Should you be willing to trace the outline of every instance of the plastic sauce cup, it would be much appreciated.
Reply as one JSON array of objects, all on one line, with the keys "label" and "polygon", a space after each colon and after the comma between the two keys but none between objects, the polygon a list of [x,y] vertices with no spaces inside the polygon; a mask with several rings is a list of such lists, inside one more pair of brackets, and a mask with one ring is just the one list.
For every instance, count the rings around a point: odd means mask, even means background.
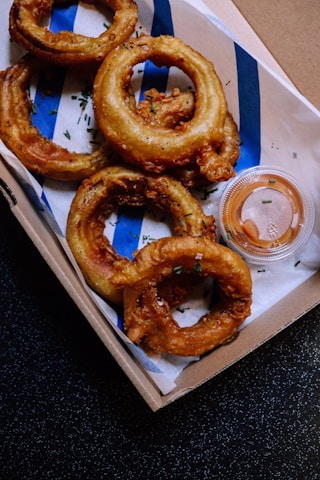
[{"label": "plastic sauce cup", "polygon": [[236,251],[249,262],[255,264],[265,264],[282,260],[292,255],[306,243],[313,231],[315,219],[315,211],[313,202],[307,190],[293,177],[284,171],[273,167],[258,166],[243,171],[227,183],[219,204],[218,227],[223,240],[231,248]]}]

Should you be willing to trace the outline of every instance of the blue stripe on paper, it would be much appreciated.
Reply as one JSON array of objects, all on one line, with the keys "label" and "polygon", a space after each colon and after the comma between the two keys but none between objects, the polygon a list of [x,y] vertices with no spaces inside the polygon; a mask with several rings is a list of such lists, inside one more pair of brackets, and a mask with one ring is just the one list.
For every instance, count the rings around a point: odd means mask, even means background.
[{"label": "blue stripe on paper", "polygon": [[170,2],[166,0],[154,0],[154,15],[151,32],[151,35],[155,37],[161,35],[174,35],[174,31],[171,13],[171,9]]},{"label": "blue stripe on paper", "polygon": [[35,108],[32,114],[32,122],[39,130],[41,134],[51,140],[53,139],[54,131],[56,123],[56,112],[59,106],[64,79],[63,70],[57,69],[53,77],[49,78],[42,72],[39,73],[37,88],[34,100]]},{"label": "blue stripe on paper", "polygon": [[[35,108],[31,115],[32,120],[32,124],[38,128],[41,135],[46,137],[52,141],[56,123],[56,112],[59,106],[64,80],[64,73],[63,69],[57,67],[55,74],[50,80],[43,72],[39,72],[37,87],[34,100]],[[64,8],[53,7],[50,22],[49,28],[54,34],[62,29],[72,31],[74,23],[77,7],[77,3]],[[42,192],[41,199],[52,214],[51,208],[43,190]],[[43,178],[38,178],[39,184],[43,184]],[[39,110],[40,115],[36,114]]]},{"label": "blue stripe on paper", "polygon": [[[174,36],[174,31],[171,13],[171,9],[169,1],[165,0],[154,0],[154,15],[151,30],[151,35],[155,37],[166,34]],[[167,85],[169,70],[167,67],[157,67],[148,59],[145,64],[144,74],[141,87],[140,100],[144,100],[144,92],[152,87],[156,88],[160,91],[165,91]]]},{"label": "blue stripe on paper", "polygon": [[133,344],[128,344],[129,349],[130,349],[142,364],[147,371],[154,373],[159,373],[159,374],[163,373],[161,369],[154,363],[142,349]]},{"label": "blue stripe on paper", "polygon": [[239,109],[240,115],[240,119],[239,126],[241,142],[241,152],[236,169],[237,171],[260,164],[261,144],[261,132],[260,109],[260,93],[257,61],[253,58],[235,42],[235,48],[238,76]]},{"label": "blue stripe on paper", "polygon": [[[118,213],[118,222],[115,229],[113,243],[114,247],[120,255],[132,258],[132,252],[137,249],[142,226],[144,209],[140,209],[137,215],[127,217],[127,208],[121,207]],[[151,32],[151,36],[158,36],[162,34],[169,34],[173,36],[174,32],[170,4],[168,0],[154,0],[154,14]],[[140,94],[140,100],[144,98],[144,92],[153,87],[157,88],[160,91],[165,91],[167,85],[169,70],[167,67],[156,67],[151,61],[147,60],[145,65]]]},{"label": "blue stripe on paper", "polygon": [[144,74],[141,86],[139,100],[144,100],[144,95],[145,91],[153,87],[160,91],[164,92],[166,89],[168,78],[169,69],[166,67],[158,67],[151,62],[148,58],[145,63]]},{"label": "blue stripe on paper", "polygon": [[66,5],[60,6],[55,6],[52,11],[52,14],[50,24],[50,30],[54,33],[58,33],[60,30],[73,31],[75,18],[77,11],[78,6],[78,2],[74,3],[75,4],[64,6]]},{"label": "blue stripe on paper", "polygon": [[112,243],[117,252],[122,256],[125,256],[132,259],[132,252],[137,249],[141,230],[141,224],[144,212],[144,207],[137,207],[131,208],[123,205],[119,210],[118,215],[117,222]]},{"label": "blue stripe on paper", "polygon": [[[32,122],[39,130],[41,134],[52,140],[53,138],[56,121],[56,115],[53,113],[58,109],[64,80],[64,74],[63,69],[57,68],[56,73],[52,79],[50,85],[50,80],[40,71],[34,102],[36,107],[36,111],[41,111],[41,116],[34,113],[32,115]],[[65,30],[72,31],[74,24],[77,8],[77,4],[73,4],[66,7],[54,7],[52,11],[49,29],[55,33],[63,29]]]}]

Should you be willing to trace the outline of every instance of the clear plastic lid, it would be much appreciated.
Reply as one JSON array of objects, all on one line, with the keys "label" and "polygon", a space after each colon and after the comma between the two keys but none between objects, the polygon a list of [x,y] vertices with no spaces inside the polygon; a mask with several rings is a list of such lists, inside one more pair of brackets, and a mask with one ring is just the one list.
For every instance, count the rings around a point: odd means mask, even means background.
[{"label": "clear plastic lid", "polygon": [[220,200],[218,220],[218,228],[223,239],[228,246],[239,253],[248,261],[255,264],[264,264],[285,259],[304,245],[309,238],[314,227],[315,213],[313,202],[307,190],[294,177],[276,167],[258,166],[240,172],[237,176],[228,182]]}]

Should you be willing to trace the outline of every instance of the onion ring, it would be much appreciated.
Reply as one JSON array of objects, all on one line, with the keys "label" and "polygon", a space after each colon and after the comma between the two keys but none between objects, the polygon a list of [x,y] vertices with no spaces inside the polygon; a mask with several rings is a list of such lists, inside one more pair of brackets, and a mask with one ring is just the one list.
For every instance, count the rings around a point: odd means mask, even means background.
[{"label": "onion ring", "polygon": [[240,153],[240,140],[237,126],[231,114],[227,113],[224,125],[224,137],[222,142],[218,145],[216,149],[208,148],[203,150],[200,155],[197,156],[196,161],[202,175],[203,175],[211,182],[226,181],[235,176],[235,172],[233,166],[236,162]]},{"label": "onion ring", "polygon": [[[230,112],[227,112],[225,119],[223,141],[214,149],[210,148],[184,166],[173,168],[167,172],[180,180],[182,184],[188,188],[200,187],[215,182],[228,180],[235,175],[233,167],[240,155],[240,138],[238,128]],[[173,88],[171,96],[152,88],[144,93],[145,100],[139,102],[136,108],[137,113],[141,116],[146,123],[155,127],[159,126],[164,126],[170,128],[178,128],[191,119],[194,112],[195,96],[193,91],[182,92],[177,88]]]},{"label": "onion ring", "polygon": [[27,54],[15,64],[0,73],[0,136],[5,145],[13,152],[26,168],[33,172],[49,178],[60,180],[80,180],[89,176],[118,159],[107,143],[92,153],[78,153],[72,152],[53,142],[46,137],[41,135],[37,127],[32,125],[31,120],[32,103],[28,92],[28,88],[32,75],[47,68],[47,64],[29,54]]},{"label": "onion ring", "polygon": [[[200,54],[179,39],[166,35],[155,37],[143,35],[115,48],[109,53],[99,68],[94,82],[93,101],[96,120],[100,129],[113,148],[120,153],[125,161],[138,165],[143,169],[159,173],[173,166],[187,164],[190,158],[194,157],[209,146],[219,144],[223,137],[223,127],[227,110],[225,98],[221,82],[212,64]],[[142,118],[132,110],[128,98],[128,90],[134,65],[149,59],[158,65],[175,66],[185,72],[193,82],[196,94],[195,109],[192,119],[184,124],[184,129],[173,129],[162,127],[154,128],[150,125],[146,125]]]},{"label": "onion ring", "polygon": [[[163,238],[145,246],[136,254],[134,260],[126,272],[127,284],[124,290],[124,326],[128,336],[133,342],[144,346],[149,353],[167,353],[184,356],[190,356],[201,355],[230,340],[237,332],[238,328],[249,315],[252,301],[252,282],[249,268],[244,261],[238,254],[227,248],[206,238],[197,238],[189,236]],[[167,278],[177,277],[182,270],[197,277],[213,277],[217,282],[220,289],[220,299],[207,314],[203,315],[194,326],[181,328],[173,318],[168,302],[159,296],[157,284]]]},{"label": "onion ring", "polygon": [[[136,169],[120,165],[116,165],[101,170],[91,177],[83,181],[77,191],[70,208],[67,224],[67,240],[75,258],[79,265],[88,284],[98,293],[112,302],[118,304],[122,302],[122,283],[126,283],[124,277],[119,284],[122,270],[131,264],[131,260],[118,254],[103,233],[106,219],[114,210],[116,205],[142,206],[150,203],[165,211],[169,211],[173,219],[173,230],[175,235],[183,235],[208,236],[211,240],[215,240],[214,218],[204,214],[199,204],[185,188],[176,180],[168,176],[159,176],[143,172]],[[114,275],[117,274],[118,282],[114,283]]]},{"label": "onion ring", "polygon": [[153,88],[144,92],[145,100],[141,100],[136,107],[136,111],[146,124],[156,127],[160,126],[168,128],[175,128],[185,122],[189,121],[192,117],[194,113],[194,106],[195,102],[194,97],[194,93],[191,91],[182,92],[179,88],[174,88],[171,95],[167,95],[163,92],[159,92],[157,89]]},{"label": "onion ring", "polygon": [[127,40],[134,31],[138,17],[137,6],[133,0],[83,0],[91,4],[99,3],[110,8],[115,12],[112,24],[106,31],[95,38],[64,30],[57,33],[52,32],[39,24],[41,18],[51,13],[53,5],[62,2],[55,0],[14,0],[10,10],[9,21],[9,30],[11,37],[28,51],[39,57],[57,64],[69,65],[70,64],[99,63],[116,46]]},{"label": "onion ring", "polygon": [[168,171],[168,173],[179,179],[186,188],[194,188],[204,186],[212,183],[229,180],[235,175],[234,166],[240,155],[240,138],[238,128],[230,112],[227,112],[224,125],[224,137],[220,144],[214,149],[203,150],[201,155],[192,160],[186,165],[182,167],[176,167]]}]

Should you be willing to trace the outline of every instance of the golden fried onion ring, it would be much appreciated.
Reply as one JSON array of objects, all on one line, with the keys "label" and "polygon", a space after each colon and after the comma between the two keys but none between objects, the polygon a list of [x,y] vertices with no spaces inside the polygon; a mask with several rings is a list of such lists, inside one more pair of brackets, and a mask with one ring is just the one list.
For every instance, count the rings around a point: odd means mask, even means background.
[{"label": "golden fried onion ring", "polygon": [[65,65],[99,62],[116,46],[128,39],[134,31],[138,17],[137,6],[133,0],[83,0],[91,4],[99,3],[104,6],[111,8],[114,12],[113,22],[108,29],[96,38],[70,32],[65,30],[55,33],[40,25],[41,19],[50,14],[54,4],[63,2],[56,0],[14,0],[10,10],[9,21],[9,30],[11,37],[28,51],[35,55],[52,62]]},{"label": "golden fried onion ring", "polygon": [[[207,238],[186,237],[177,237],[163,238],[147,245],[137,252],[133,261],[126,272],[127,284],[124,290],[124,325],[128,336],[133,342],[143,345],[149,353],[168,353],[184,356],[191,356],[204,354],[229,340],[237,333],[237,329],[249,315],[252,301],[252,285],[250,271],[247,265],[239,255],[226,247],[214,242]],[[182,271],[196,277],[213,277],[220,287],[220,298],[208,313],[202,316],[195,325],[187,327],[180,327],[172,315],[169,304],[164,298],[160,298],[157,287],[160,282],[175,275],[177,279]]]},{"label": "golden fried onion ring", "polygon": [[[100,66],[94,81],[93,100],[95,116],[100,129],[115,150],[119,152],[126,162],[136,164],[149,171],[160,172],[176,165],[184,165],[197,154],[210,146],[219,144],[223,137],[223,129],[227,108],[224,94],[221,82],[215,71],[213,64],[196,51],[179,39],[169,36],[152,37],[147,35],[143,35],[129,41],[110,52]],[[191,120],[185,123],[183,128],[173,129],[162,127],[155,128],[151,125],[147,125],[131,107],[128,97],[128,92],[133,66],[148,59],[158,65],[175,66],[185,72],[193,82],[196,94],[194,114]]]},{"label": "golden fried onion ring", "polygon": [[235,175],[235,172],[233,167],[239,157],[240,151],[240,139],[237,126],[233,119],[232,115],[228,111],[224,125],[224,136],[223,140],[214,151],[212,148],[202,150],[201,155],[197,156],[196,161],[201,174],[205,176],[210,182],[227,181]]},{"label": "golden fried onion ring", "polygon": [[[171,169],[167,172],[176,177],[188,188],[192,188],[206,185],[210,183],[221,181],[226,181],[235,175],[233,168],[240,155],[240,138],[238,128],[233,118],[232,114],[228,111],[225,118],[224,127],[223,138],[220,144],[214,149],[210,148],[208,152],[204,151],[194,159],[189,162],[188,164]],[[178,88],[174,88],[170,96],[153,88],[144,93],[145,99],[139,102],[137,106],[133,106],[146,123],[155,127],[159,126],[164,126],[170,128],[178,128],[191,119],[194,113],[195,95],[193,91],[182,91]]]},{"label": "golden fried onion ring", "polygon": [[145,100],[142,100],[137,104],[136,109],[137,114],[142,118],[145,123],[155,127],[160,126],[168,128],[174,128],[191,119],[194,113],[194,104],[195,106],[194,92],[190,91],[182,91],[178,88],[173,88],[171,95],[159,91],[155,88],[152,88],[144,92]]},{"label": "golden fried onion ring", "polygon": [[214,218],[204,214],[199,204],[183,186],[176,180],[168,176],[159,176],[142,172],[134,168],[118,165],[103,169],[90,178],[83,181],[76,193],[71,206],[67,223],[67,240],[75,258],[79,265],[88,284],[98,293],[112,302],[118,304],[122,302],[122,284],[114,284],[113,280],[115,273],[121,276],[122,269],[131,264],[131,260],[119,255],[104,234],[105,220],[114,210],[116,205],[141,206],[151,204],[155,205],[166,212],[170,212],[172,217],[174,234],[180,235],[208,236],[211,240],[215,240]]},{"label": "golden fried onion ring", "polygon": [[186,188],[200,187],[212,183],[223,181],[227,181],[235,175],[234,166],[240,155],[240,138],[238,128],[230,112],[227,112],[224,125],[224,136],[222,141],[215,149],[203,150],[201,154],[187,164],[181,167],[176,167],[168,171],[168,173],[179,179]]},{"label": "golden fried onion ring", "polygon": [[106,143],[101,147],[92,153],[79,153],[71,152],[41,135],[37,127],[32,125],[31,120],[32,103],[29,95],[28,88],[32,75],[46,68],[46,64],[28,53],[15,64],[0,73],[0,137],[5,144],[29,170],[49,178],[60,180],[80,180],[89,176],[118,158]]}]

